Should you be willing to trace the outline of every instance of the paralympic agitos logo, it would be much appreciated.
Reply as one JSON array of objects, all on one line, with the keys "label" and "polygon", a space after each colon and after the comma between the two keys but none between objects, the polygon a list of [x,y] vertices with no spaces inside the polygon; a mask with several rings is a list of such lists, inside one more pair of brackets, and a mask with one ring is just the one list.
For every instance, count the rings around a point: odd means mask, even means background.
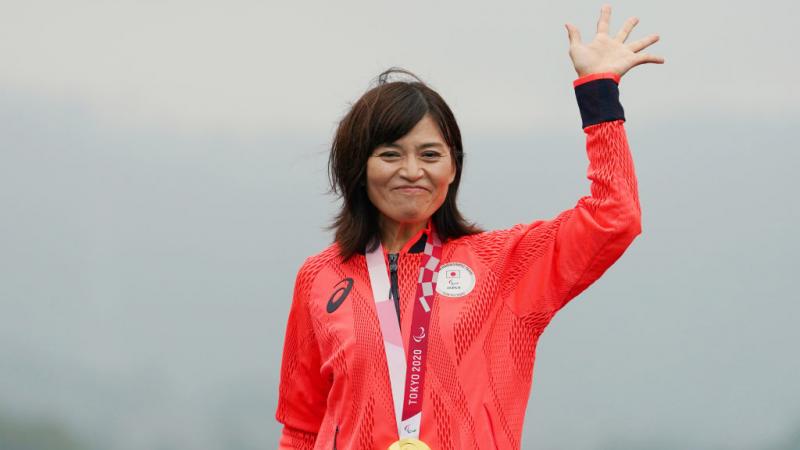
[{"label": "paralympic agitos logo", "polygon": [[336,288],[328,300],[326,309],[328,313],[334,313],[341,305],[349,294],[352,288],[354,283],[353,279],[348,277],[342,280],[334,286]]}]

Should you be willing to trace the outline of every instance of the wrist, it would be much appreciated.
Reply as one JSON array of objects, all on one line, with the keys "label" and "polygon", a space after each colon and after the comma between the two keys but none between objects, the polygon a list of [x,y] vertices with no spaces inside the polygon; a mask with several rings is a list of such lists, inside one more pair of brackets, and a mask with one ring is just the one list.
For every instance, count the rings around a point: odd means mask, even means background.
[{"label": "wrist", "polygon": [[573,82],[573,86],[576,87],[580,85],[594,80],[607,78],[612,80],[618,85],[622,77],[618,73],[609,71],[604,72],[587,72],[583,74],[579,74],[579,78],[575,79]]},{"label": "wrist", "polygon": [[583,128],[602,122],[617,120],[625,120],[624,111],[619,100],[618,75],[611,73],[588,74],[576,80],[574,89],[581,115]]}]

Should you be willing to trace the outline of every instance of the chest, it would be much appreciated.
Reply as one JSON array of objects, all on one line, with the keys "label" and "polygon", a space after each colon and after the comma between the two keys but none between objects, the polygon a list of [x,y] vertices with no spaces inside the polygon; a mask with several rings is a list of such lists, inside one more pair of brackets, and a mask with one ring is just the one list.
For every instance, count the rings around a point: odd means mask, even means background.
[{"label": "chest", "polygon": [[[322,360],[322,371],[335,379],[337,375],[359,376],[383,371],[385,367],[382,333],[365,259],[361,254],[344,264],[333,265],[322,272],[313,285],[309,301]],[[489,323],[498,306],[497,301],[498,283],[495,275],[481,264],[478,258],[465,247],[444,247],[430,307],[431,315],[428,328],[431,350],[458,364],[485,339]],[[401,253],[397,258],[395,271],[387,264],[386,275],[399,294],[399,326],[405,350],[413,334],[421,332],[412,328],[414,303],[418,301],[418,282],[423,254]],[[391,317],[397,321],[396,313]]]}]

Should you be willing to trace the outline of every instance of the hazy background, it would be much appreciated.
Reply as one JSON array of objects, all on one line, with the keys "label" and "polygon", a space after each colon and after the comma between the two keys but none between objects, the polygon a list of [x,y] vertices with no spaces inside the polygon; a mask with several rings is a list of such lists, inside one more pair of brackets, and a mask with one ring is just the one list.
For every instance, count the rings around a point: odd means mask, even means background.
[{"label": "hazy background", "polygon": [[[327,246],[332,236],[322,230],[338,204],[326,193],[326,151],[337,122],[378,73],[394,64],[413,70],[444,96],[461,124],[467,158],[460,200],[465,215],[490,229],[552,217],[587,194],[585,140],[574,95],[565,21],[579,26],[585,43],[593,39],[601,2],[259,2],[140,1],[0,1],[0,449],[237,450],[275,448],[280,427],[274,418],[283,337],[295,272],[305,258]],[[643,208],[643,232],[614,267],[558,315],[541,338],[523,438],[525,449],[800,449],[799,298],[795,286],[799,245],[796,175],[799,165],[796,31],[800,10],[796,2],[612,2],[611,30],[614,35],[627,17],[640,17],[630,41],[658,32],[662,40],[646,50],[666,58],[666,64],[635,66],[619,85]]]}]

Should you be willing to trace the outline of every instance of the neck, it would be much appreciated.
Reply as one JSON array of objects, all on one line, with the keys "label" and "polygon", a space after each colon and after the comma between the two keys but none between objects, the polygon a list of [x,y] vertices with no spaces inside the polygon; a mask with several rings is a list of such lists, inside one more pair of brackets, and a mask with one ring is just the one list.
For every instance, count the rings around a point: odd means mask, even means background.
[{"label": "neck", "polygon": [[396,253],[400,251],[407,241],[415,235],[421,230],[425,228],[427,224],[427,219],[420,222],[404,223],[396,222],[383,216],[380,224],[382,245],[386,249],[388,253]]}]

